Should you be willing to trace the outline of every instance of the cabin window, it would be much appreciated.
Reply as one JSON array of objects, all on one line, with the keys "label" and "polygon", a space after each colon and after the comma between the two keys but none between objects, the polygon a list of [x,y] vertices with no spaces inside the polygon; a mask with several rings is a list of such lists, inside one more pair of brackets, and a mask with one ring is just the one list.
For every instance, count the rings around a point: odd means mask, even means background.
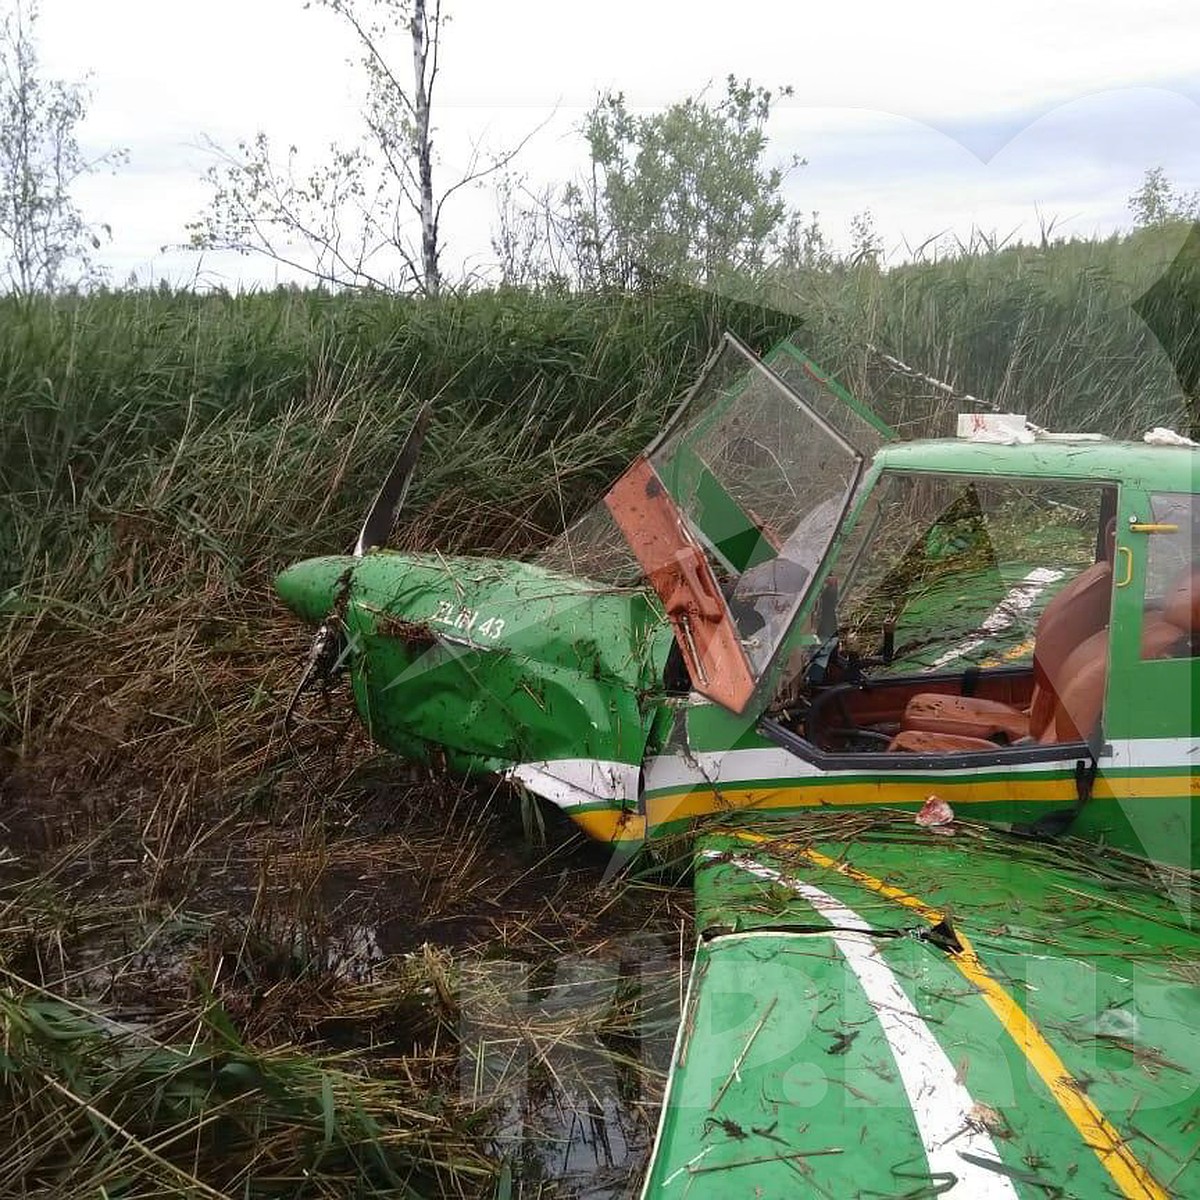
[{"label": "cabin window", "polygon": [[869,665],[871,674],[951,673],[1028,663],[1032,659],[1037,621],[1049,600],[1072,579],[1106,554],[1101,531],[1105,490],[1103,485],[888,472],[880,478],[856,531],[841,549],[832,573],[841,583],[837,608],[841,645]]},{"label": "cabin window", "polygon": [[1146,564],[1144,616],[1141,649],[1143,659],[1195,657],[1200,649],[1200,628],[1197,621],[1197,585],[1200,566],[1196,551],[1200,543],[1200,511],[1192,494],[1160,493],[1152,495],[1150,518],[1130,521],[1131,537],[1146,536],[1149,542]]},{"label": "cabin window", "polygon": [[[1113,583],[1113,539],[1116,487],[1106,483],[889,471],[881,474],[848,536],[838,548],[825,585],[825,636],[799,673],[786,682],[776,705],[782,724],[825,753],[887,752],[889,758],[931,756],[953,762],[963,755],[993,755],[1006,746],[1022,753],[1040,753],[1043,746],[1083,743],[1099,727]],[[828,609],[836,608],[837,638],[829,637]]]}]

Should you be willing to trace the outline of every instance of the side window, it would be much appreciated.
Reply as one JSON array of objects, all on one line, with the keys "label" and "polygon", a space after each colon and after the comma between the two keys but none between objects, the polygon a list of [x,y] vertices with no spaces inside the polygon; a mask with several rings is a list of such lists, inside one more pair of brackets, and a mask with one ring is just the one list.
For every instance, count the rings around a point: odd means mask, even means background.
[{"label": "side window", "polygon": [[[864,535],[851,534],[832,570],[842,584],[838,608],[842,645],[878,665],[881,646],[891,643],[891,657],[873,675],[951,672],[1028,664],[1032,659],[1037,621],[1051,598],[1096,562],[1106,491],[1103,485],[1059,481],[887,473],[877,484],[862,521]],[[1107,621],[1107,592],[1101,597],[1106,606],[1097,623]]]},{"label": "side window", "polygon": [[1130,526],[1132,531],[1149,537],[1144,604],[1145,608],[1141,650],[1143,659],[1195,657],[1200,649],[1197,584],[1200,580],[1200,563],[1195,554],[1200,541],[1200,510],[1191,494],[1159,493],[1151,496],[1151,515],[1148,521]]}]

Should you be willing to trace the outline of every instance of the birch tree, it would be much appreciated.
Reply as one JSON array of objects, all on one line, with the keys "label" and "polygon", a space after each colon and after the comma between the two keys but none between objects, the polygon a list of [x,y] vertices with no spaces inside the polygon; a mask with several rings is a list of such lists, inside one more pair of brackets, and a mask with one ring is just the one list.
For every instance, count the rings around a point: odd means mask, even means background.
[{"label": "birch tree", "polygon": [[361,138],[352,146],[331,145],[318,166],[306,168],[296,145],[279,155],[265,132],[238,144],[234,151],[219,150],[222,161],[207,173],[212,195],[206,212],[189,227],[192,247],[264,255],[329,285],[438,294],[443,287],[442,220],[446,203],[459,191],[507,165],[524,145],[491,157],[476,148],[459,177],[439,190],[435,185],[434,113],[445,23],[441,0],[313,0],[312,5],[333,12],[352,31],[366,85]]},{"label": "birch tree", "polygon": [[79,179],[94,171],[124,161],[125,151],[114,150],[89,160],[80,150],[75,129],[85,116],[88,97],[83,85],[43,79],[34,35],[38,12],[35,4],[18,1],[0,19],[0,283],[21,296],[91,281],[99,276],[91,254],[101,246],[101,233],[112,234],[108,225],[90,226],[73,200],[72,191]]}]

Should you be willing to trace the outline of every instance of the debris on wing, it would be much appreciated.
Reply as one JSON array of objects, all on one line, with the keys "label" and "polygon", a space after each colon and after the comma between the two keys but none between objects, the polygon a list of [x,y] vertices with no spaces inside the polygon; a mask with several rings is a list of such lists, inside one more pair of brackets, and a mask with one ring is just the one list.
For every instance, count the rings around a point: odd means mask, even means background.
[{"label": "debris on wing", "polygon": [[931,793],[915,817],[916,824],[926,827],[939,827],[948,825],[954,821],[954,813],[952,807],[945,801]]},{"label": "debris on wing", "polygon": [[979,1131],[985,1131],[993,1135],[1003,1138],[1008,1138],[1012,1136],[1012,1131],[1005,1117],[996,1109],[986,1104],[978,1102],[971,1107],[968,1116],[968,1122],[971,1127]]},{"label": "debris on wing", "polygon": [[1200,444],[1190,438],[1164,427],[1156,427],[1143,434],[1143,441],[1149,445],[1193,446]]},{"label": "debris on wing", "polygon": [[1137,1041],[1141,1034],[1140,1024],[1137,1014],[1130,1009],[1110,1008],[1099,1014],[1096,1023],[1096,1036],[1126,1041]]}]

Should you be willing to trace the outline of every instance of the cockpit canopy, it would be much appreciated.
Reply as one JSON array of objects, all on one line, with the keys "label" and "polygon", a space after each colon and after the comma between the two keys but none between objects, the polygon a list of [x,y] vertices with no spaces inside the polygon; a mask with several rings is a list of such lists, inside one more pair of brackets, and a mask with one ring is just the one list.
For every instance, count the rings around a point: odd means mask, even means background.
[{"label": "cockpit canopy", "polygon": [[741,712],[778,653],[874,452],[895,433],[813,364],[790,340],[779,345],[762,362],[728,334],[701,378],[660,435],[606,499],[606,511],[589,513],[541,561],[614,584],[649,580],[671,616],[696,689]]}]

